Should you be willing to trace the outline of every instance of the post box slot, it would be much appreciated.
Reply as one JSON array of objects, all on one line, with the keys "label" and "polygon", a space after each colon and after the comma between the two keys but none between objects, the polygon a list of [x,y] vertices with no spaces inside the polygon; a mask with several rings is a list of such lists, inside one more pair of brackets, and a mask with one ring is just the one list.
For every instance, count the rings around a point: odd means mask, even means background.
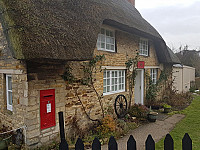
[{"label": "post box slot", "polygon": [[46,95],[43,97],[52,97],[54,95]]}]

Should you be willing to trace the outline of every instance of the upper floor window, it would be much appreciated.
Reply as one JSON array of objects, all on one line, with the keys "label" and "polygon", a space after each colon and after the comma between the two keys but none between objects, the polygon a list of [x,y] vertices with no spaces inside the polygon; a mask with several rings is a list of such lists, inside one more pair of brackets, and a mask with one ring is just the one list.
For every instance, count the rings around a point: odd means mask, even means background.
[{"label": "upper floor window", "polygon": [[103,83],[103,94],[105,95],[121,92],[125,91],[125,70],[104,70]]},{"label": "upper floor window", "polygon": [[150,74],[151,78],[153,84],[156,84],[157,80],[157,69],[151,69],[151,70]]},{"label": "upper floor window", "polygon": [[115,52],[115,34],[114,30],[107,29],[103,28],[101,28],[101,32],[98,34],[97,47],[98,50],[102,50],[106,51]]},{"label": "upper floor window", "polygon": [[149,47],[148,46],[148,39],[140,38],[139,47],[139,55],[148,56],[148,51]]},{"label": "upper floor window", "polygon": [[12,111],[12,102],[13,104],[12,97],[12,76],[10,75],[6,75],[6,91],[7,105],[7,109],[11,111]]}]

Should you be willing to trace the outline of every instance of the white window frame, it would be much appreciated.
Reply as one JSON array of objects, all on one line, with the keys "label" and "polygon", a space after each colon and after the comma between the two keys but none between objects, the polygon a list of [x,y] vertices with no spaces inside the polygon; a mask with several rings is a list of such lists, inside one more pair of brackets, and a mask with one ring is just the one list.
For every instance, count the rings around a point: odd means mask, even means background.
[{"label": "white window frame", "polygon": [[[125,70],[104,70],[103,86],[103,95],[108,95],[117,93],[124,92],[126,87],[124,86],[126,86],[125,79],[126,77]],[[119,75],[121,71],[121,78]],[[114,76],[112,76],[112,73],[114,73]],[[115,73],[117,73],[117,76],[115,76]],[[108,92],[108,88],[110,89]],[[121,79],[121,84],[120,82]],[[121,85],[121,90],[120,88]],[[109,73],[109,77],[108,75]],[[115,82],[116,80],[116,84]]]},{"label": "white window frame", "polygon": [[157,80],[158,69],[154,68],[151,68],[150,73],[151,79],[153,84],[156,84]]},{"label": "white window frame", "polygon": [[146,56],[150,55],[149,54],[149,44],[147,43],[149,43],[148,39],[142,38],[140,38],[139,47],[139,55]]},{"label": "white window frame", "polygon": [[12,84],[12,75],[6,75],[6,93],[7,105],[7,109],[11,111],[13,110],[12,106],[13,102],[13,97],[11,100],[12,104],[8,103],[10,102],[9,97],[9,91],[12,95],[12,85],[10,90],[8,87],[9,82],[8,84],[8,78],[11,78],[11,86]]},{"label": "white window frame", "polygon": [[[100,33],[98,34],[97,45],[97,50],[101,50],[111,52],[115,52],[115,30],[109,28],[103,27],[102,26],[101,31],[104,30],[104,34]],[[111,32],[113,36],[110,36],[106,35],[106,31]],[[107,38],[110,40],[112,39],[113,41],[113,43],[109,42],[111,43],[108,43]],[[110,47],[110,49],[107,49],[106,47],[107,43]],[[101,44],[104,44],[104,48],[101,47]],[[101,38],[103,38],[104,36],[104,41],[101,40]],[[111,49],[111,46],[113,46],[113,49]]]}]

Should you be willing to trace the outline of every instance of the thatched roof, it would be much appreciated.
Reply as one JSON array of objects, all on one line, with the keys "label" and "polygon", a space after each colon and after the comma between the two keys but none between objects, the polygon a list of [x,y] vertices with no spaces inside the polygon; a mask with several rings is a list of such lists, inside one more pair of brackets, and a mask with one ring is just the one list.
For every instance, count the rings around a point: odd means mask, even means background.
[{"label": "thatched roof", "polygon": [[[14,57],[18,59],[32,60],[35,59],[45,59],[68,60],[84,60],[91,59],[96,45],[97,36],[100,30],[100,27],[103,23],[111,25],[128,32],[145,36],[154,40],[158,47],[156,51],[166,51],[166,45],[164,41],[157,31],[153,28],[127,0],[0,0],[1,16],[1,21],[11,49]],[[160,43],[165,46],[161,48]],[[161,62],[166,60],[161,59]]]},{"label": "thatched roof", "polygon": [[172,59],[170,61],[174,64],[181,64],[181,61],[179,59],[169,47],[167,47],[168,51],[170,55],[170,59]]}]

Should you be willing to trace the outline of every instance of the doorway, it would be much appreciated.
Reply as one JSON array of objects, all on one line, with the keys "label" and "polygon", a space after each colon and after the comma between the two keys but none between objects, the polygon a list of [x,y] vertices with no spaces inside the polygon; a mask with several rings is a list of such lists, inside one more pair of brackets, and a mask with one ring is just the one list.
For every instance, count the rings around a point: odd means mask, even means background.
[{"label": "doorway", "polygon": [[135,102],[137,104],[142,104],[143,106],[144,102],[144,99],[143,101],[144,97],[144,69],[137,69],[136,72],[137,70],[137,74],[135,80],[134,96]]}]

